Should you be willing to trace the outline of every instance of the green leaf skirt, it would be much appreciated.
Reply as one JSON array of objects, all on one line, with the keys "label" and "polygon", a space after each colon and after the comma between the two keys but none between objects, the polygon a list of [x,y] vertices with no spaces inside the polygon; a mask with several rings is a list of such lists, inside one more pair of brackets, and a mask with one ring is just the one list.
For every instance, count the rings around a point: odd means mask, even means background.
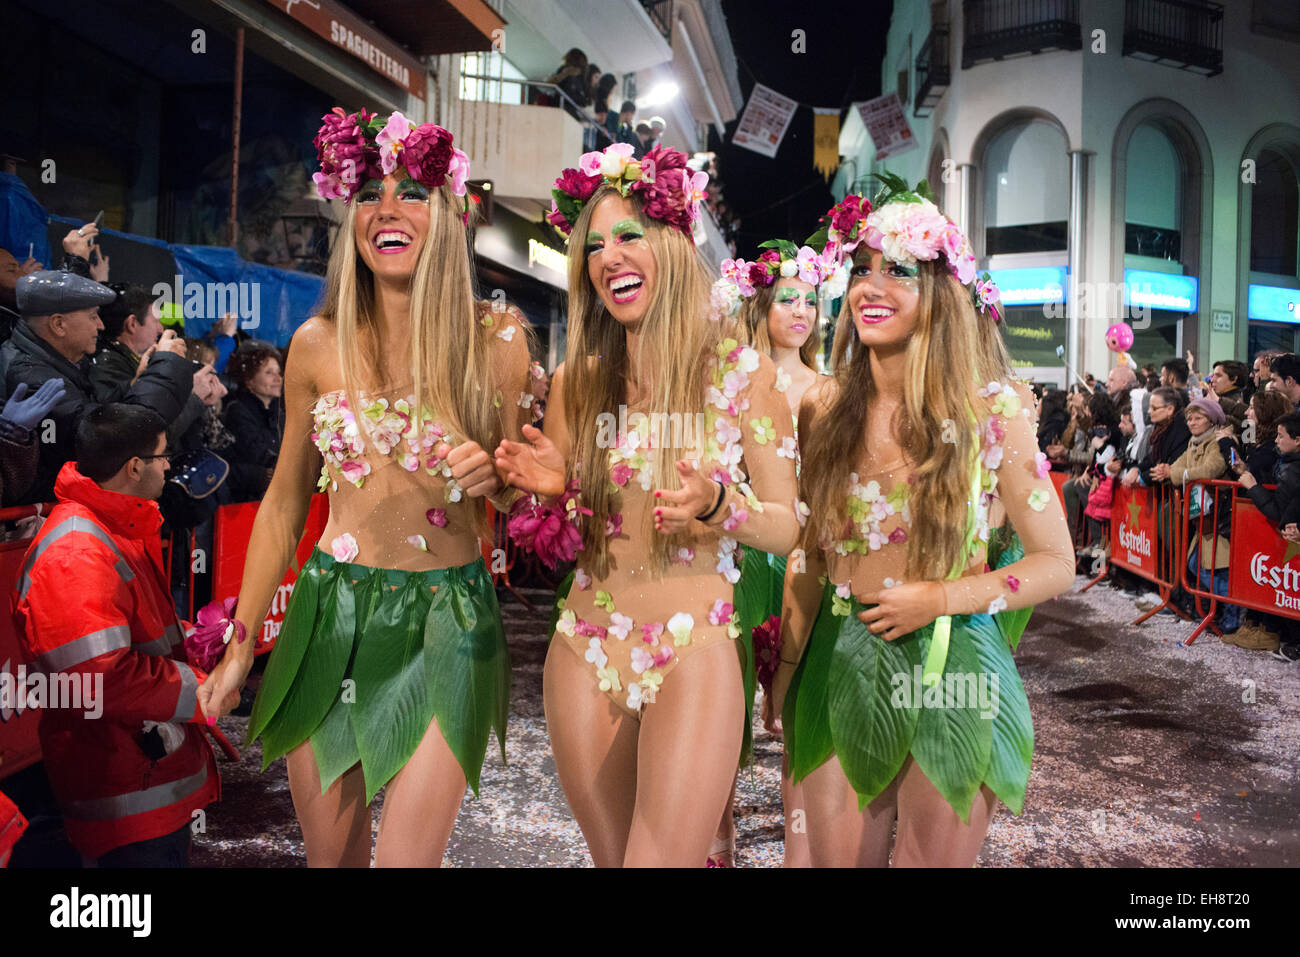
[{"label": "green leaf skirt", "polygon": [[493,583],[482,559],[460,566],[414,573],[340,562],[316,548],[300,574],[252,711],[246,741],[262,737],[264,769],[307,739],[311,741],[324,792],[342,773],[361,763],[368,802],[408,761],[436,716],[439,729],[477,795],[481,768],[493,729],[505,760],[504,740],[512,675]]},{"label": "green leaf skirt", "polygon": [[[736,644],[741,666],[745,701],[743,742],[740,763],[742,767],[750,761],[752,754],[752,714],[756,684],[756,675],[752,631],[772,614],[779,614],[783,587],[785,560],[751,548],[745,548],[741,559],[740,578],[733,587],[734,613],[741,632]],[[549,636],[553,636],[558,618],[571,587],[574,575],[571,571],[559,585],[547,632]],[[774,570],[773,562],[779,563],[779,571]]]},{"label": "green leaf skirt", "polygon": [[856,615],[867,607],[851,598],[851,613],[843,617],[832,614],[833,584],[826,583],[818,616],[783,707],[784,740],[793,780],[798,782],[835,754],[863,809],[897,776],[909,754],[965,823],[974,799],[983,783],[1017,815],[1023,808],[1033,752],[1033,729],[1027,699],[1012,657],[1008,629],[1023,626],[1024,615],[1014,611],[1010,622],[986,614],[953,616],[944,675],[938,687],[923,686],[922,677],[934,624],[889,642],[869,632]]}]

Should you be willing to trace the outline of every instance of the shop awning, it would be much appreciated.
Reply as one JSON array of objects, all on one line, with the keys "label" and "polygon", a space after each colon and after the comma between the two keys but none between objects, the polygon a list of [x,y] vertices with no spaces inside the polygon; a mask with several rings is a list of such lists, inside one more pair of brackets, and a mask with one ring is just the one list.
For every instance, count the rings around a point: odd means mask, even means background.
[{"label": "shop awning", "polygon": [[345,0],[346,6],[418,55],[435,55],[488,50],[492,48],[493,31],[503,29],[507,23],[483,0]]}]

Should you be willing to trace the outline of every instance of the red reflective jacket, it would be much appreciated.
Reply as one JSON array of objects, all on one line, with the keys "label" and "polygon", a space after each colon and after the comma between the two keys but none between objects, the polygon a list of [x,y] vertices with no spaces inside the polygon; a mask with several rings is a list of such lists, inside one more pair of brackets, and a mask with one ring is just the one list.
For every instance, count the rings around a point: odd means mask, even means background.
[{"label": "red reflective jacket", "polygon": [[[16,623],[29,658],[43,674],[51,700],[43,707],[39,732],[46,769],[72,844],[85,856],[98,857],[119,846],[169,834],[191,821],[192,812],[220,798],[220,783],[212,751],[204,735],[196,690],[206,675],[183,662],[183,636],[165,580],[161,556],[161,516],[156,502],[104,489],[66,463],[54,486],[58,501],[27,552],[14,597]],[[185,738],[177,749],[153,761],[139,745],[145,721],[174,722]]]}]

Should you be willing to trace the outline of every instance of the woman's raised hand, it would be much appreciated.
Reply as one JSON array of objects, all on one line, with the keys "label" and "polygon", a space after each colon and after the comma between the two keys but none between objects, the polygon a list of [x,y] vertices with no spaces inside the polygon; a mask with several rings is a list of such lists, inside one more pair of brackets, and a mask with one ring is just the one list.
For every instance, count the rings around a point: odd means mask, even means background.
[{"label": "woman's raised hand", "polygon": [[541,430],[525,423],[522,427],[524,443],[503,439],[495,451],[495,466],[505,477],[507,483],[517,488],[548,497],[560,496],[565,490],[565,463],[563,455]]}]

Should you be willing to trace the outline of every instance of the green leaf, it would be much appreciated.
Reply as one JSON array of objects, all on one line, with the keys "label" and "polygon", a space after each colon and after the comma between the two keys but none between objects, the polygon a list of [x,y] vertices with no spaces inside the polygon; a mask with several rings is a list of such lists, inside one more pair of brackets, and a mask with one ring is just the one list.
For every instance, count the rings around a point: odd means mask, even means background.
[{"label": "green leaf", "polygon": [[935,199],[927,180],[923,179],[916,185],[915,193],[921,197],[933,203]]},{"label": "green leaf", "polygon": [[478,794],[480,772],[493,728],[505,763],[505,738],[511,679],[511,672],[499,609],[485,569],[479,564],[468,572],[453,568],[435,594],[424,626],[426,679],[440,731],[461,766],[469,784]]},{"label": "green leaf", "polygon": [[304,655],[291,686],[263,734],[263,768],[307,739],[317,728],[340,695],[342,680],[347,671],[356,641],[358,620],[353,583],[341,570],[332,574],[320,597],[310,642],[310,654]]},{"label": "green leaf", "polygon": [[971,629],[972,646],[984,672],[998,676],[996,713],[991,723],[992,731],[990,760],[982,779],[999,799],[1018,815],[1022,811],[1031,768],[1033,749],[1033,728],[1027,697],[1013,659],[1000,634],[987,629]]},{"label": "green leaf", "polygon": [[801,663],[794,676],[783,709],[783,731],[792,780],[797,783],[826,761],[835,750],[829,718],[829,685],[831,668],[842,620],[830,614],[825,591],[821,608],[812,628]]},{"label": "green leaf", "polygon": [[[990,761],[993,721],[981,711],[978,691],[981,676],[985,674],[972,631],[983,630],[981,638],[997,640],[995,626],[988,616],[958,616],[953,618],[951,639],[940,687],[926,690],[925,706],[921,710],[911,751],[920,769],[956,812],[963,823],[968,823],[972,803],[979,790]],[[950,679],[963,679],[963,694],[947,694],[957,689],[950,684]],[[942,706],[933,706],[928,695],[937,693]]]},{"label": "green leaf", "polygon": [[365,777],[367,801],[405,765],[427,732],[432,711],[424,664],[424,611],[430,602],[429,590],[422,575],[410,574],[396,589],[387,584],[384,570],[376,570],[372,575],[372,587],[380,593],[371,614],[364,623],[351,675],[355,682],[356,703],[353,707],[352,723]]},{"label": "green leaf", "polygon": [[910,685],[927,643],[915,635],[888,642],[871,633],[857,616],[865,608],[855,600],[849,616],[844,619],[830,667],[827,704],[834,747],[846,776],[858,794],[860,809],[877,796],[898,774],[908,754],[918,722],[919,710],[915,701],[895,701],[896,676],[903,676]]},{"label": "green leaf", "polygon": [[335,780],[360,762],[361,758],[351,720],[352,710],[355,706],[355,702],[344,701],[340,695],[310,739],[321,783],[321,793],[324,794]]},{"label": "green leaf", "polygon": [[315,562],[311,562],[297,580],[276,645],[270,654],[252,710],[246,736],[246,746],[257,738],[283,702],[300,667],[313,634],[323,571]]},{"label": "green leaf", "polygon": [[756,549],[746,548],[741,563],[741,575],[733,587],[734,616],[740,630],[737,646],[742,670],[745,701],[745,726],[742,746],[741,765],[748,763],[752,754],[752,713],[756,684],[756,675],[752,631],[766,619],[767,601],[770,591],[771,570],[764,553]]},{"label": "green leaf", "polygon": [[819,227],[817,230],[804,240],[804,244],[812,248],[819,253],[824,252],[828,239],[829,224],[827,223]]}]

